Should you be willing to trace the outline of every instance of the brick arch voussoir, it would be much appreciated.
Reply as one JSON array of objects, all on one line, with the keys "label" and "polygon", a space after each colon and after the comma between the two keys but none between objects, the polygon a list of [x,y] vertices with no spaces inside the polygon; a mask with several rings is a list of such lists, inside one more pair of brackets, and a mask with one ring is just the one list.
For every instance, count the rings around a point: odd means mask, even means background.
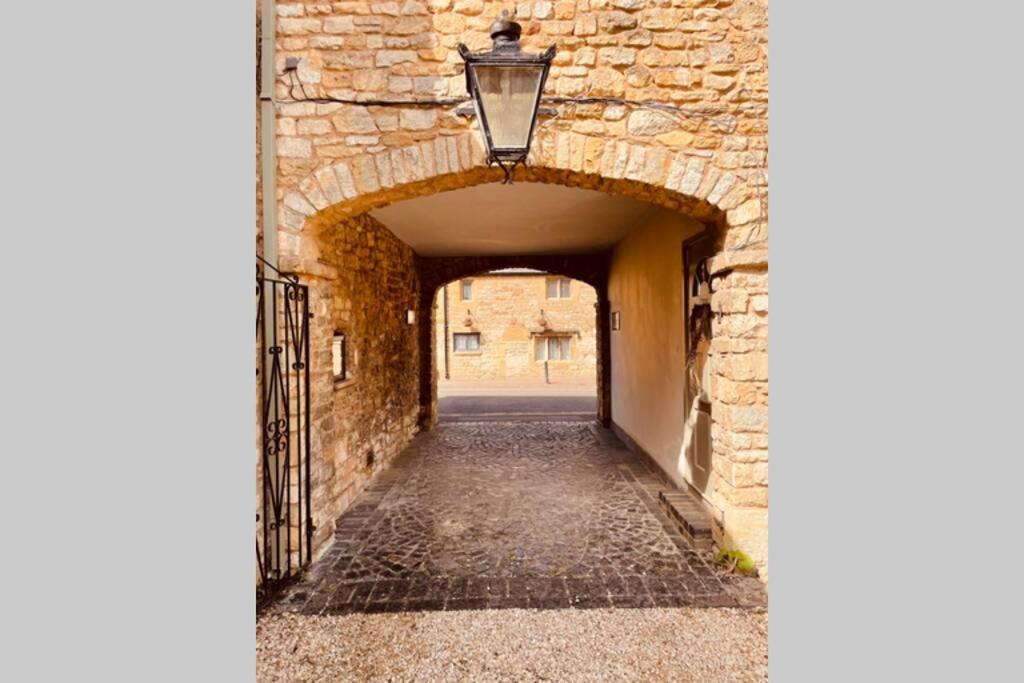
[{"label": "brick arch voussoir", "polygon": [[[594,190],[643,201],[686,214],[718,230],[722,252],[715,265],[722,268],[767,260],[762,245],[766,241],[765,208],[757,189],[738,174],[718,167],[713,159],[693,150],[675,150],[658,144],[600,138],[571,132],[539,134],[527,168],[516,170],[515,182],[541,182]],[[282,234],[282,262],[301,272],[301,262],[311,256],[303,253],[303,242],[347,218],[400,201],[502,180],[501,169],[486,166],[484,154],[474,134],[440,136],[417,144],[335,162],[311,173],[296,187],[285,192],[279,206],[279,228]]]}]

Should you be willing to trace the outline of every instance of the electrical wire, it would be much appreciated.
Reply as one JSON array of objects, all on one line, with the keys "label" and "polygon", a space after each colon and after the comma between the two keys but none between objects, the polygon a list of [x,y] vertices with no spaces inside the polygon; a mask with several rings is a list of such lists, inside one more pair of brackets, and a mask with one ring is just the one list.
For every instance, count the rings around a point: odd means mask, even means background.
[{"label": "electrical wire", "polygon": [[[764,107],[755,103],[733,107],[726,105],[707,105],[699,107],[686,107],[655,100],[636,100],[605,96],[588,96],[546,96],[541,98],[541,104],[565,104],[569,105],[594,104],[614,105],[663,111],[670,114],[681,114],[692,117],[711,116],[734,113],[742,113],[745,106],[751,113],[759,113]],[[396,107],[451,107],[471,103],[469,98],[402,99],[355,99],[317,96],[311,98],[306,91],[302,82],[297,76],[295,69],[289,69],[288,97],[291,99],[277,102],[282,104],[305,102],[320,104],[339,104],[363,106]],[[302,97],[295,96],[295,88],[300,90]]]},{"label": "electrical wire", "polygon": [[[374,99],[362,100],[328,97],[310,97],[306,92],[301,80],[297,78],[295,69],[289,69],[290,81],[288,85],[288,94],[291,101],[277,102],[282,103],[309,102],[319,104],[341,104],[386,107],[390,106],[407,107],[444,107],[457,106],[470,101],[465,98],[417,99],[400,99],[396,100]],[[297,86],[302,94],[301,98],[296,97],[294,91]]]}]

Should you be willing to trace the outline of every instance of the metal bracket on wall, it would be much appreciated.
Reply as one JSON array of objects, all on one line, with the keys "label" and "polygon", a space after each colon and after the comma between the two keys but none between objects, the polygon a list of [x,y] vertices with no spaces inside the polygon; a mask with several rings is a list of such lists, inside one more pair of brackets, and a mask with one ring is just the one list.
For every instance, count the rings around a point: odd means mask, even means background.
[{"label": "metal bracket on wall", "polygon": [[526,168],[526,154],[512,159],[503,159],[493,156],[488,160],[488,166],[495,165],[499,166],[504,174],[504,179],[501,184],[513,184],[512,175],[516,167],[519,166]]}]

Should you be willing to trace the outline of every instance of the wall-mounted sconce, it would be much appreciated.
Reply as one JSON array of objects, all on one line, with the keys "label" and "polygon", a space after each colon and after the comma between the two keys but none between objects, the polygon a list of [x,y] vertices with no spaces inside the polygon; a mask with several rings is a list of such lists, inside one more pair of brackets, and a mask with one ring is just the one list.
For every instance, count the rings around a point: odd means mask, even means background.
[{"label": "wall-mounted sconce", "polygon": [[415,310],[407,310],[406,320],[407,318],[407,324],[411,325],[415,323]]}]

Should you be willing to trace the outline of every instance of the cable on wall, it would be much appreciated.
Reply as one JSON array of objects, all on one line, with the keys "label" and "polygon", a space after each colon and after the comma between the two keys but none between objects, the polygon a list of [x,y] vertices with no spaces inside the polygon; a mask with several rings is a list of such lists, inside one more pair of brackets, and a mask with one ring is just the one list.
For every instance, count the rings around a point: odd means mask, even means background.
[{"label": "cable on wall", "polygon": [[[686,107],[656,100],[635,100],[617,97],[585,95],[581,96],[545,96],[540,99],[542,104],[567,104],[571,105],[604,104],[658,110],[672,114],[681,114],[692,117],[705,117],[733,113],[742,113],[745,107],[752,111],[764,106],[753,103],[732,107],[725,105],[707,105],[699,107]],[[297,76],[297,67],[286,68],[290,80],[287,86],[289,99],[276,101],[281,104],[306,102],[320,104],[341,104],[357,106],[398,107],[450,107],[463,105],[471,102],[470,98],[398,99],[356,99],[319,96],[311,97],[306,91],[302,82]],[[295,89],[300,92],[302,96],[296,96]]]}]

